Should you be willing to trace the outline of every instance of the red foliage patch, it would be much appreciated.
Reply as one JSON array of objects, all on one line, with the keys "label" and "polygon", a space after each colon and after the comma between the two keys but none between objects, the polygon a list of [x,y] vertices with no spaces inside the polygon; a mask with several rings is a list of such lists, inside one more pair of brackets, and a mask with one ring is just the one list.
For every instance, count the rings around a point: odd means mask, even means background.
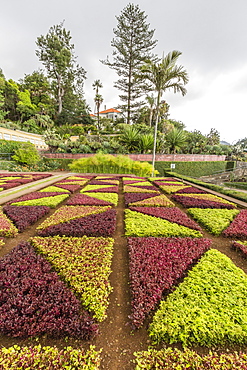
[{"label": "red foliage patch", "polygon": [[42,217],[48,213],[49,213],[50,209],[49,207],[45,206],[13,206],[7,205],[3,207],[3,209],[4,213],[11,219],[20,232],[24,231],[27,228],[32,225]]},{"label": "red foliage patch", "polygon": [[241,210],[230,225],[226,228],[222,234],[223,236],[228,237],[232,237],[242,239],[246,239],[247,237],[247,209],[243,209],[245,210]]},{"label": "red foliage patch", "polygon": [[202,230],[200,226],[193,220],[192,220],[183,212],[178,208],[176,207],[130,207],[131,210],[143,213],[149,215],[157,217],[168,220],[168,221],[191,228],[197,230],[201,231]]},{"label": "red foliage patch", "polygon": [[99,214],[95,214],[91,215],[81,218],[74,219],[67,222],[56,225],[50,226],[45,229],[38,231],[38,236],[53,236],[57,235],[62,236],[67,236],[80,237],[84,235],[96,237],[99,236],[107,237],[112,236],[115,231],[116,225],[116,210],[110,209],[103,213]]},{"label": "red foliage patch", "polygon": [[185,273],[191,264],[196,262],[206,250],[210,248],[211,243],[210,239],[198,238],[157,238],[153,237],[141,238],[128,238],[128,247],[130,260],[129,265],[131,293],[132,297],[131,308],[132,313],[130,317],[133,327],[137,328],[141,326],[149,312],[154,309],[159,302],[163,293],[171,288]]},{"label": "red foliage patch", "polygon": [[32,246],[28,242],[23,242],[6,255],[0,260],[0,327],[0,333],[6,335],[14,337],[27,337],[47,334],[49,336],[57,338],[66,336],[77,337],[83,339],[88,339],[94,336],[98,330],[97,326],[86,311],[82,311],[80,302],[58,277],[57,273],[52,271],[50,264],[41,256],[36,254]]}]

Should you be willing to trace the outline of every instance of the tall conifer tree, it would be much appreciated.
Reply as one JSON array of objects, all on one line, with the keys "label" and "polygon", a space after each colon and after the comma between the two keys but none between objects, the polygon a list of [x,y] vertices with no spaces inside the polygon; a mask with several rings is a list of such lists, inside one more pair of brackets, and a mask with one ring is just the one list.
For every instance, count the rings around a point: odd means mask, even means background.
[{"label": "tall conifer tree", "polygon": [[135,79],[135,74],[146,59],[152,59],[155,57],[151,54],[151,50],[155,47],[157,40],[153,40],[154,30],[150,30],[149,25],[146,21],[147,17],[143,11],[141,11],[138,5],[128,4],[116,18],[118,22],[117,26],[113,31],[115,36],[110,44],[114,49],[112,54],[113,58],[112,62],[108,59],[101,61],[104,64],[115,70],[120,78],[115,82],[114,87],[118,88],[123,93],[119,96],[123,104],[121,107],[122,111],[126,113],[127,123],[130,123],[133,110],[139,106],[138,97],[139,99],[146,89],[142,81]]}]

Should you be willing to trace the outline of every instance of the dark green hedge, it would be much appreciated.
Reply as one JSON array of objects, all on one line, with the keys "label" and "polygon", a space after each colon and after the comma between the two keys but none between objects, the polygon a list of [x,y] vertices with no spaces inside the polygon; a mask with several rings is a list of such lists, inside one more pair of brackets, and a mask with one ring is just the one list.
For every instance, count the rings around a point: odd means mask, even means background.
[{"label": "dark green hedge", "polygon": [[[235,165],[235,162],[221,161],[203,161],[177,162],[178,161],[171,162],[161,161],[155,163],[155,167],[159,172],[161,176],[165,176],[167,171],[173,171],[179,174],[194,177],[199,177],[204,176],[211,175],[215,173],[233,169]],[[175,164],[175,169],[171,169],[171,164]]]},{"label": "dark green hedge", "polygon": [[72,163],[73,161],[73,159],[69,158],[49,158],[43,157],[43,162],[47,165],[51,165],[51,167],[54,162],[59,165],[58,166],[57,169],[61,170],[70,171],[68,164]]}]

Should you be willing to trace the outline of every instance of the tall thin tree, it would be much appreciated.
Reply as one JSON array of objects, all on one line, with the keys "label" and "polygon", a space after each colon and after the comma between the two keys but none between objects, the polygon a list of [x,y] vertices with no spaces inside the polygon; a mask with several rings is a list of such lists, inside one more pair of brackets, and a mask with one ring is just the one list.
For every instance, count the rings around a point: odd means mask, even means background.
[{"label": "tall thin tree", "polygon": [[114,48],[113,53],[113,60],[112,62],[108,59],[100,61],[104,64],[115,70],[117,74],[120,78],[115,82],[114,86],[123,93],[119,97],[123,103],[120,107],[125,114],[126,112],[127,124],[131,123],[132,110],[141,104],[138,100],[147,90],[147,86],[143,84],[143,82],[135,79],[135,75],[146,59],[154,60],[154,55],[151,54],[151,50],[155,47],[157,40],[153,40],[154,30],[149,30],[149,25],[146,21],[147,17],[144,12],[140,10],[139,5],[129,4],[122,10],[121,15],[115,18],[118,20],[117,26],[113,31],[115,36],[110,44]]},{"label": "tall thin tree", "polygon": [[100,121],[99,110],[101,103],[102,105],[103,99],[102,95],[99,94],[99,88],[102,88],[103,86],[103,85],[99,79],[97,80],[95,80],[92,85],[94,90],[95,90],[95,96],[94,100],[95,104],[95,109],[94,113],[97,113],[97,120],[98,130],[100,126]]},{"label": "tall thin tree", "polygon": [[158,62],[153,62],[152,60],[148,60],[140,69],[139,79],[146,80],[150,82],[153,88],[157,95],[156,99],[156,116],[154,136],[153,159],[152,157],[153,174],[154,176],[155,162],[156,148],[157,134],[157,130],[159,119],[159,112],[162,94],[166,91],[171,89],[175,93],[180,92],[183,96],[187,93],[187,89],[183,86],[188,83],[188,75],[186,71],[183,66],[177,66],[176,64],[181,52],[175,50],[169,53]]}]

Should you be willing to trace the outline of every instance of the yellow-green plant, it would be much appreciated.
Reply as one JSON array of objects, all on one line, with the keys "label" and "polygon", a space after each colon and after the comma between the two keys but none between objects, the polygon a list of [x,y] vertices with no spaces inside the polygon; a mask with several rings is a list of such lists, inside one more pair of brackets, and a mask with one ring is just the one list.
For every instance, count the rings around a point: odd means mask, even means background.
[{"label": "yellow-green plant", "polygon": [[[141,176],[150,176],[152,172],[152,166],[147,162],[143,162],[135,161],[128,157],[123,155],[115,156],[108,154],[97,153],[93,156],[86,158],[80,158],[76,160],[69,164],[69,168],[73,171],[81,173],[128,173],[135,174]],[[158,170],[154,172],[158,175]]]}]

